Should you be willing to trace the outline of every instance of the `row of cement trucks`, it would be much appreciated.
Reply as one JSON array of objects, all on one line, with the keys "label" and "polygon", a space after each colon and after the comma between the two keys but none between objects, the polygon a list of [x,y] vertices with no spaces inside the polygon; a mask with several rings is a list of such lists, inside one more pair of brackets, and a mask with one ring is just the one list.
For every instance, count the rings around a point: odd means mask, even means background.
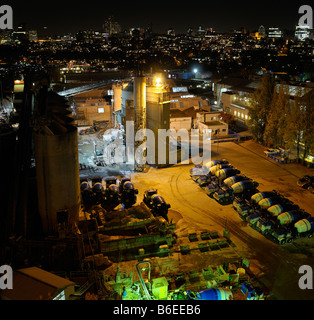
[{"label": "row of cement trucks", "polygon": [[[125,177],[120,180],[115,177],[106,177],[103,184],[103,177],[93,177],[89,183],[86,179],[82,179],[80,187],[81,193],[82,205],[87,211],[94,205],[99,205],[108,212],[112,211],[121,204],[122,208],[127,209],[136,204],[137,200],[138,191],[134,186],[129,177]],[[156,189],[151,189],[144,192],[143,202],[150,210],[154,216],[161,216],[168,222],[168,209],[170,208],[170,204],[166,203],[163,197],[158,194]]]},{"label": "row of cement trucks", "polygon": [[254,192],[258,186],[258,183],[250,179],[244,175],[237,169],[227,162],[224,158],[223,160],[214,160],[202,166],[196,166],[190,170],[190,175],[195,182],[206,191],[207,195],[213,198],[221,204],[231,204],[236,195],[246,193],[246,194]]},{"label": "row of cement trucks", "polygon": [[298,238],[310,237],[314,236],[314,219],[306,212],[274,190],[270,191],[261,192],[257,189],[259,184],[251,179],[242,174],[225,160],[214,160],[204,166],[196,166],[190,170],[190,175],[195,182],[206,191],[207,195],[213,198],[221,204],[233,204],[234,209],[238,212],[239,216],[253,228],[271,240],[279,244],[289,243]]},{"label": "row of cement trucks", "polygon": [[233,206],[243,220],[248,222],[249,226],[250,226],[271,240],[279,244],[289,243],[299,238],[312,237],[314,236],[314,219],[297,205],[292,202],[278,193],[278,192],[274,190],[272,191],[257,192],[249,197],[236,197],[233,202]]}]

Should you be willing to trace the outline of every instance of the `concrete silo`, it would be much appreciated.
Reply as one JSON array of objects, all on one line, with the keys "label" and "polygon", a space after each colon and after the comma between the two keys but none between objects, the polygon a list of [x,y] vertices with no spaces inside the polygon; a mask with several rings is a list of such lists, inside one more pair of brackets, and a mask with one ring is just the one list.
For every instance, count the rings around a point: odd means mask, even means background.
[{"label": "concrete silo", "polygon": [[77,128],[73,126],[73,119],[70,111],[64,99],[53,92],[48,92],[45,99],[46,103],[43,107],[44,113],[37,122],[34,134],[36,168],[38,195],[38,207],[42,222],[43,232],[46,234],[55,234],[61,229],[69,232],[78,220],[80,208],[80,194]]}]

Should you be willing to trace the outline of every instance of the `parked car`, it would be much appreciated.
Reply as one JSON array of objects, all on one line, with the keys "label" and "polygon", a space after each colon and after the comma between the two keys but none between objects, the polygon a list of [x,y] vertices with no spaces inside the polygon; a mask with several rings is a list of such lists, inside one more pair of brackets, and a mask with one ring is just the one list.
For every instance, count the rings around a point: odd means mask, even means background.
[{"label": "parked car", "polygon": [[307,189],[311,187],[311,190],[314,186],[314,175],[310,176],[311,175],[305,175],[305,176],[301,178],[297,181],[297,185],[305,189]]},{"label": "parked car", "polygon": [[276,155],[280,154],[281,151],[278,149],[266,149],[264,152],[264,153],[266,156],[271,155]]}]

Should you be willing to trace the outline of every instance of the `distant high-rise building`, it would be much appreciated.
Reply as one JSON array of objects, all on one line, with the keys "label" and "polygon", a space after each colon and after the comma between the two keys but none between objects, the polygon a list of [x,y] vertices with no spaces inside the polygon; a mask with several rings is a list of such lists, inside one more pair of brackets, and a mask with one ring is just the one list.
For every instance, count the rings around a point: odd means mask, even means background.
[{"label": "distant high-rise building", "polygon": [[189,36],[193,35],[193,31],[194,32],[192,28],[191,27],[187,29],[187,35],[191,35]]},{"label": "distant high-rise building", "polygon": [[38,39],[37,30],[30,30],[29,33],[29,41],[32,42],[36,42]]},{"label": "distant high-rise building", "polygon": [[175,36],[175,30],[173,28],[169,28],[167,32],[167,35],[174,36]]},{"label": "distant high-rise building", "polygon": [[29,40],[28,29],[28,24],[26,23],[22,23],[18,25],[17,30],[16,29],[13,33],[13,38],[15,41],[22,42],[27,42]]},{"label": "distant high-rise building", "polygon": [[295,36],[299,41],[303,41],[308,38],[310,37],[310,27],[306,25],[302,26],[298,25],[295,30]]},{"label": "distant high-rise building", "polygon": [[196,35],[203,37],[201,36],[205,36],[206,31],[204,27],[203,26],[199,26],[196,33],[198,34]]},{"label": "distant high-rise building", "polygon": [[261,25],[258,30],[259,35],[263,37],[267,36],[266,35],[266,30],[264,26],[262,25]]},{"label": "distant high-rise building", "polygon": [[113,16],[109,16],[105,21],[103,25],[103,28],[104,32],[108,33],[109,36],[116,34],[121,32],[121,27],[119,23],[115,21],[114,17]]}]

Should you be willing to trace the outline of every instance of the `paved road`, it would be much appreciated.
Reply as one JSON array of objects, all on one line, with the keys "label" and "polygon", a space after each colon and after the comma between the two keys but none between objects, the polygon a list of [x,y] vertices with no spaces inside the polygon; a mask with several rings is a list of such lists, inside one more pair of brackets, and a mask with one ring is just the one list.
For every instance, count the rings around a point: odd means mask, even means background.
[{"label": "paved road", "polygon": [[[314,267],[314,240],[299,241],[282,247],[269,241],[256,231],[247,226],[239,217],[231,205],[222,206],[213,199],[209,198],[205,193],[189,176],[189,169],[194,165],[184,166],[179,165],[169,168],[156,170],[152,169],[147,173],[135,174],[133,180],[140,193],[140,200],[144,191],[150,188],[156,188],[171,206],[170,216],[179,221],[178,226],[185,226],[184,230],[190,232],[211,229],[218,230],[221,234],[226,225],[231,234],[231,239],[236,245],[235,252],[239,257],[243,255],[258,264],[264,274],[261,279],[266,286],[271,289],[275,299],[314,299],[314,290],[301,290],[298,286],[299,277],[298,270],[301,265],[306,264]],[[275,189],[287,196],[309,212],[312,211],[313,195],[306,191],[298,189],[296,182],[297,177],[308,169],[299,166],[291,165],[284,167],[264,157],[259,150],[252,149],[251,143],[240,145],[233,143],[225,143],[219,145],[217,154],[216,145],[212,150],[212,159],[225,158],[247,176],[259,182],[261,190],[271,190]],[[180,215],[172,214],[176,212]]]}]

